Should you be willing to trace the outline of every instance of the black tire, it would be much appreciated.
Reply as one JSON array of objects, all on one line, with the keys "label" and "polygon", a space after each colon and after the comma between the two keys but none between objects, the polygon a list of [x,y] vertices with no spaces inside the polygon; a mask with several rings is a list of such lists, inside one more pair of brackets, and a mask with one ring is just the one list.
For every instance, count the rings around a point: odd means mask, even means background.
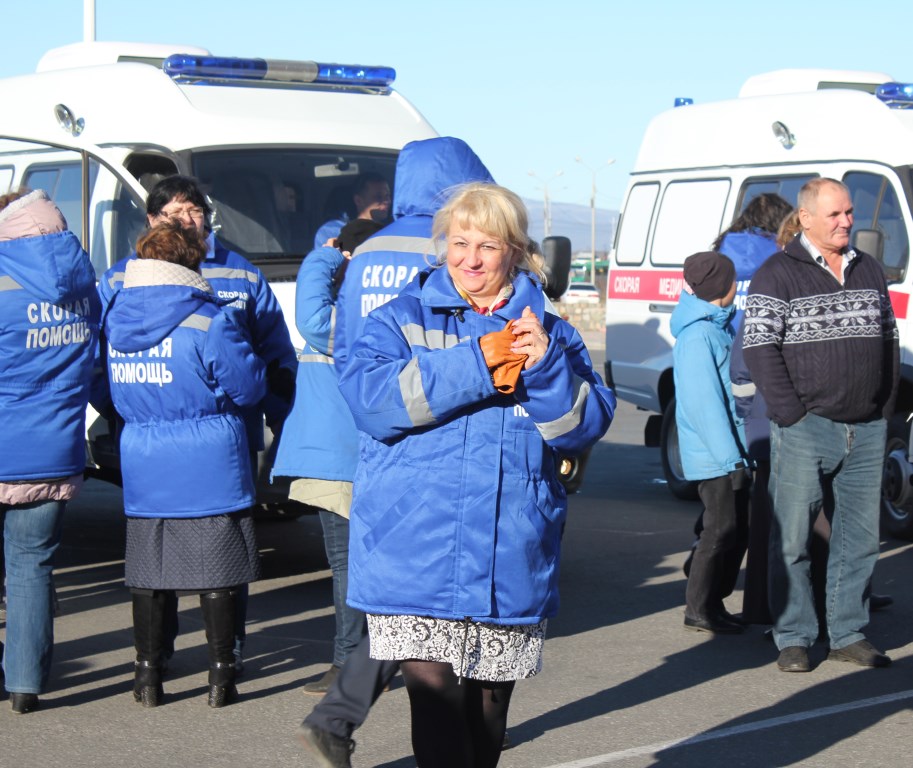
[{"label": "black tire", "polygon": [[689,481],[684,478],[678,441],[678,432],[675,417],[676,402],[674,397],[668,405],[663,415],[661,432],[660,447],[663,471],[670,491],[678,499],[691,501],[699,499],[697,482]]},{"label": "black tire", "polygon": [[898,414],[889,423],[882,482],[881,511],[881,527],[882,533],[905,540],[913,540],[913,498],[910,487],[911,469],[908,460],[910,425],[906,420],[908,414]]}]

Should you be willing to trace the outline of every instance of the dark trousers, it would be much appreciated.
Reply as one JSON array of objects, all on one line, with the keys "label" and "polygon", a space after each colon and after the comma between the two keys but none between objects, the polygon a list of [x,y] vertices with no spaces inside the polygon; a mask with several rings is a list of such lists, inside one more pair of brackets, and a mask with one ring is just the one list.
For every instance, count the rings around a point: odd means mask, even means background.
[{"label": "dark trousers", "polygon": [[373,704],[398,671],[399,661],[380,661],[370,658],[370,645],[369,636],[365,634],[358,645],[349,654],[336,679],[325,695],[303,722],[342,738],[351,738],[352,732],[364,723]]},{"label": "dark trousers", "polygon": [[744,544],[747,531],[749,490],[745,488],[734,492],[730,476],[725,476],[701,481],[698,488],[699,494],[704,506],[702,531],[692,562],[686,590],[686,617],[693,619],[706,619],[714,617],[723,609],[723,598],[732,593],[737,580],[745,548]]}]

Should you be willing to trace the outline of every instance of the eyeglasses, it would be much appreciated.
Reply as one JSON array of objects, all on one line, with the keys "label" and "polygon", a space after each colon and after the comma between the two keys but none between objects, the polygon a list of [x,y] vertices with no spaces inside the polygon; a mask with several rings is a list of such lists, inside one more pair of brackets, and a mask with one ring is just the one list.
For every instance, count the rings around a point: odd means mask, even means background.
[{"label": "eyeglasses", "polygon": [[202,208],[195,206],[179,206],[168,209],[163,209],[157,214],[157,218],[175,220],[184,220],[189,219],[194,222],[201,222],[204,218],[205,213]]}]

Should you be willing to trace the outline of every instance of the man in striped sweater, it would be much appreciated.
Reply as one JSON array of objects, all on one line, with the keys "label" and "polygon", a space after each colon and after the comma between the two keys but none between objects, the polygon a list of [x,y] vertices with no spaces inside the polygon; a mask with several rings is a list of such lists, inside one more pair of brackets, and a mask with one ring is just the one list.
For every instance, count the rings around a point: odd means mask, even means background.
[{"label": "man in striped sweater", "polygon": [[771,425],[771,475],[769,490],[773,512],[770,547],[769,598],[781,671],[809,672],[808,650],[819,635],[810,578],[808,549],[814,520],[822,504],[825,488],[831,485],[835,503],[827,578],[827,620],[830,650],[828,658],[869,667],[889,666],[890,658],[874,648],[861,631],[869,621],[867,586],[878,555],[880,486],[887,420],[893,409],[899,374],[898,334],[883,272],[876,259],[849,246],[854,211],[849,190],[837,180],[822,178],[807,182],[797,199],[802,232],[780,252],[767,259],[754,276],[746,303],[743,351],[752,377],[767,402]]}]

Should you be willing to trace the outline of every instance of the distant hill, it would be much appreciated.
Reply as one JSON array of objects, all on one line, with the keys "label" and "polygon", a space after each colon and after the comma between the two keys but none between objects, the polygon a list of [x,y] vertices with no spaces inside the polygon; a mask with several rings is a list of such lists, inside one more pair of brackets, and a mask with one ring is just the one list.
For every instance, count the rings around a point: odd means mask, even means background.
[{"label": "distant hill", "polygon": [[[576,204],[551,202],[552,218],[550,234],[568,236],[571,241],[572,253],[583,251],[589,253],[591,249],[591,211],[589,206]],[[596,208],[596,253],[606,253],[611,249],[618,218],[618,211]],[[530,217],[530,236],[537,241],[542,241],[544,231],[543,210],[543,201],[524,198]]]}]

